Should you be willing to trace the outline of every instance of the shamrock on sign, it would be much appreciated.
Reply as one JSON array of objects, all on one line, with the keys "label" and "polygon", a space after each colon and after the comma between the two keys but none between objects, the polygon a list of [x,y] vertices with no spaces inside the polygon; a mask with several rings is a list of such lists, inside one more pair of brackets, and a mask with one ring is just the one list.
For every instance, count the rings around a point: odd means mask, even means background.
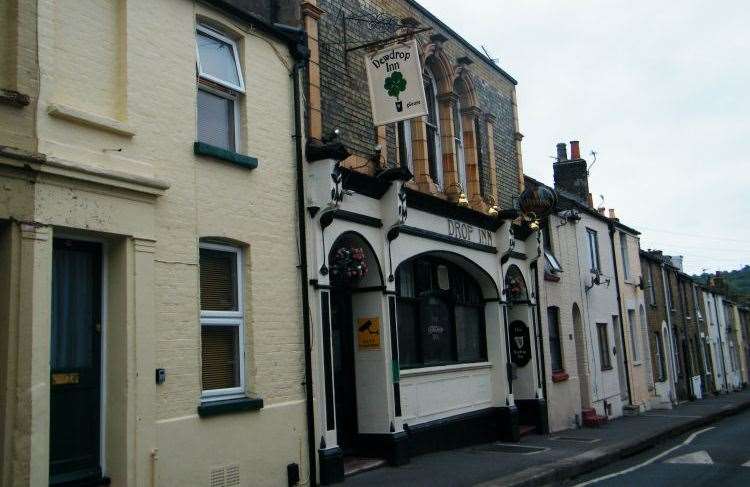
[{"label": "shamrock on sign", "polygon": [[395,71],[390,76],[385,79],[384,88],[387,92],[389,96],[396,98],[396,107],[398,112],[402,111],[402,103],[399,98],[399,94],[405,90],[407,85],[407,80],[405,79],[400,71]]}]

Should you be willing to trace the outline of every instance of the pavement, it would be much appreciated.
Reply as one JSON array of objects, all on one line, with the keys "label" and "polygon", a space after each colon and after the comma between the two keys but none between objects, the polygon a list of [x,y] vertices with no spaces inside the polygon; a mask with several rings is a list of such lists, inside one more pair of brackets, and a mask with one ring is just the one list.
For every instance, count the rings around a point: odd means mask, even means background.
[{"label": "pavement", "polygon": [[397,467],[385,467],[358,474],[346,479],[344,486],[393,486],[458,487],[479,485],[483,487],[523,487],[563,483],[572,478],[582,476],[648,450],[686,433],[750,409],[750,390],[738,392],[681,404],[672,410],[652,410],[643,414],[616,419],[598,428],[585,428],[554,433],[550,435],[530,435],[523,438],[520,443],[492,443],[413,457],[408,465]]}]

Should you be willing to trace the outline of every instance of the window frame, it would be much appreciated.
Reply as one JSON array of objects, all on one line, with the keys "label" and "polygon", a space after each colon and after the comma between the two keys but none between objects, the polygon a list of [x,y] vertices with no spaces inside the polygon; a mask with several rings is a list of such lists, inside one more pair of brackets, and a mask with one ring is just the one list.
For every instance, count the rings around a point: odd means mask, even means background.
[{"label": "window frame", "polygon": [[[233,132],[233,143],[230,149],[239,152],[240,140],[240,116],[238,95],[212,86],[199,80],[197,88],[198,91],[204,91],[213,95],[224,98],[232,102],[233,123],[231,125]],[[196,123],[199,116],[196,97]],[[199,142],[203,142],[197,134],[197,124],[196,126],[196,138]]]},{"label": "window frame", "polygon": [[611,360],[608,327],[608,323],[601,322],[603,323],[596,323],[599,348],[600,362],[600,369],[603,371],[608,371],[613,369]]},{"label": "window frame", "polygon": [[407,168],[412,174],[414,170],[413,161],[413,147],[411,129],[411,124],[410,120],[405,120],[396,122],[395,129],[397,144],[397,156],[400,168]]},{"label": "window frame", "polygon": [[655,338],[656,344],[656,356],[655,358],[657,366],[658,374],[656,382],[663,382],[667,379],[665,357],[664,343],[662,335],[660,331],[654,331]]},{"label": "window frame", "polygon": [[626,281],[630,279],[629,252],[627,237],[625,233],[620,232],[620,247],[622,264],[623,272],[623,276]]},{"label": "window frame", "polygon": [[[548,338],[550,353],[550,368],[553,373],[565,371],[565,363],[562,346],[562,340],[560,326],[560,311],[558,306],[549,306],[547,309],[548,333]],[[555,363],[555,353],[552,351],[556,351],[559,364]],[[552,332],[553,328],[553,324],[556,336],[554,342]],[[556,368],[556,364],[560,366]]]},{"label": "window frame", "polygon": [[[234,326],[238,328],[237,361],[239,365],[239,386],[230,388],[203,390],[202,367],[201,371],[201,401],[211,401],[245,397],[246,386],[245,375],[245,331],[244,308],[245,303],[244,294],[243,255],[243,249],[237,246],[232,245],[200,241],[198,250],[205,249],[223,252],[234,253],[236,262],[236,273],[237,311],[214,311],[200,309],[200,328],[202,332],[204,326]],[[199,307],[200,305],[200,273],[199,275]],[[203,357],[201,347],[201,363]],[[200,268],[200,254],[199,256],[199,270]]]},{"label": "window frame", "polygon": [[[437,98],[437,83],[433,73],[429,66],[426,66],[423,72],[423,78],[429,78],[426,80],[430,88],[430,93],[426,93],[426,101],[428,105],[428,113],[424,118],[425,123],[428,148],[427,156],[428,170],[433,181],[441,190],[443,187],[442,148],[441,138],[440,113],[440,105]],[[429,146],[432,145],[434,153],[435,161],[434,160],[436,174],[432,175],[429,158]],[[432,107],[435,115],[435,120],[433,124],[430,120],[429,107]],[[434,131],[431,137],[435,140],[430,140],[430,130]]]},{"label": "window frame", "polygon": [[451,107],[453,122],[453,131],[454,147],[456,167],[459,183],[463,192],[467,192],[467,173],[464,149],[463,123],[461,113],[461,106],[460,101],[457,97],[453,102]]},{"label": "window frame", "polygon": [[[196,26],[196,42],[195,46],[196,52],[196,65],[198,77],[212,82],[237,92],[245,93],[245,88],[244,79],[242,71],[242,65],[239,58],[239,49],[236,41],[220,33],[217,30],[199,22]],[[230,45],[233,51],[233,56],[238,75],[239,84],[235,85],[231,83],[211,75],[202,71],[200,57],[200,52],[198,47],[197,36],[198,32]]]},{"label": "window frame", "polygon": [[649,292],[650,302],[649,304],[652,306],[656,306],[656,290],[654,277],[653,270],[653,265],[650,263],[648,263]]},{"label": "window frame", "polygon": [[637,310],[628,308],[627,311],[628,325],[630,333],[630,339],[633,356],[632,360],[634,364],[641,364],[641,353],[640,338],[638,335],[638,331],[640,328],[640,322],[636,323],[637,319]]},{"label": "window frame", "polygon": [[601,272],[601,266],[599,250],[598,243],[598,232],[595,230],[590,228],[586,228],[587,233],[587,237],[589,249],[589,256],[591,268],[591,272],[596,274]]}]

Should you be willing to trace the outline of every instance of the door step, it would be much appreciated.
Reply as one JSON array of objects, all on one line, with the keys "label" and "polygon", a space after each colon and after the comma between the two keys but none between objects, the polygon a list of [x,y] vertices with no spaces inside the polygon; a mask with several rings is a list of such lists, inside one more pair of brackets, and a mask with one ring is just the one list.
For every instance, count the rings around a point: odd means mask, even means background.
[{"label": "door step", "polygon": [[378,458],[354,457],[344,457],[344,475],[347,477],[378,468],[382,466],[386,465],[386,460]]},{"label": "door step", "polygon": [[531,425],[519,425],[519,431],[520,437],[523,437],[536,432],[536,427]]},{"label": "door step", "polygon": [[586,408],[582,410],[582,415],[583,425],[587,427],[598,427],[602,425],[607,423],[608,419],[606,416],[598,415],[594,408]]}]

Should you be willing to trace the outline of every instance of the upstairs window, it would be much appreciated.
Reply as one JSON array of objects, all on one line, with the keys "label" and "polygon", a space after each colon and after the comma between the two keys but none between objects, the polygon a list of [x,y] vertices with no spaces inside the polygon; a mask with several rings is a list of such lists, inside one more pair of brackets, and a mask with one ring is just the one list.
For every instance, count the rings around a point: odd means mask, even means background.
[{"label": "upstairs window", "polygon": [[239,117],[238,98],[240,94],[246,92],[236,42],[206,26],[198,25],[196,32],[197,71],[198,77],[197,122],[197,141],[234,152],[238,150]]},{"label": "upstairs window", "polygon": [[428,113],[426,120],[428,168],[429,166],[430,176],[435,184],[442,188],[442,154],[439,109],[436,93],[437,85],[434,76],[428,67],[424,73],[424,84]]},{"label": "upstairs window", "polygon": [[463,128],[461,116],[461,106],[459,101],[457,98],[452,105],[452,112],[454,136],[454,148],[456,167],[457,167],[459,183],[463,192],[467,195],[467,181],[465,160],[464,153],[464,149]]},{"label": "upstairs window", "polygon": [[627,236],[623,233],[620,233],[620,244],[622,264],[624,279],[629,279],[630,277],[629,261]]},{"label": "upstairs window", "polygon": [[551,235],[551,230],[550,217],[546,217],[543,221],[542,226],[543,241],[544,247],[545,260],[544,271],[549,274],[556,274],[562,271],[561,265],[554,255],[553,251]]},{"label": "upstairs window", "polygon": [[654,280],[653,267],[649,262],[648,266],[649,292],[649,296],[650,304],[654,306],[656,305],[656,285]]},{"label": "upstairs window", "polygon": [[587,229],[587,234],[589,250],[589,257],[591,269],[591,272],[596,274],[600,273],[600,260],[598,244],[598,235],[596,231],[592,229]]},{"label": "upstairs window", "polygon": [[409,120],[404,121],[400,121],[396,123],[396,132],[398,152],[398,160],[400,167],[407,169],[413,173],[413,164],[411,132],[411,124]]},{"label": "upstairs window", "polygon": [[609,340],[607,327],[607,323],[598,323],[596,324],[598,339],[601,371],[612,370],[611,358],[609,348]]}]

